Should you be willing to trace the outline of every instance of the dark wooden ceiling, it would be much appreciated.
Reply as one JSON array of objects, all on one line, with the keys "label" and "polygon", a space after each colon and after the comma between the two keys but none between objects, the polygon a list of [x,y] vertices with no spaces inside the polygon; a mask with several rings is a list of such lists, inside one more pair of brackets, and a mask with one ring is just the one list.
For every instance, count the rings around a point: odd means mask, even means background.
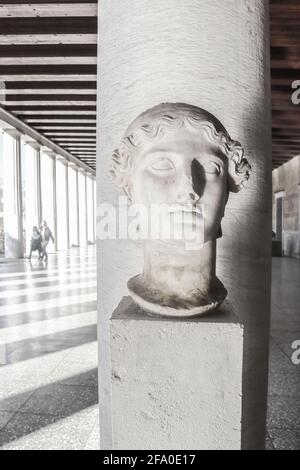
[{"label": "dark wooden ceiling", "polygon": [[[93,169],[96,164],[96,88],[97,24],[97,0],[33,0],[26,2],[19,0],[5,0],[0,3],[0,82],[6,82],[6,95],[1,94],[0,105],[86,163]],[[271,55],[273,138],[273,168],[279,166],[300,152],[300,106],[292,105],[292,82],[300,79],[300,0],[270,0],[271,28]]]},{"label": "dark wooden ceiling", "polygon": [[273,169],[279,166],[300,153],[300,105],[296,105],[292,103],[292,94],[295,90],[292,89],[292,83],[296,80],[300,80],[300,0],[271,0],[270,10],[271,20],[271,74],[272,96],[272,153]]},{"label": "dark wooden ceiling", "polygon": [[97,47],[97,0],[32,0],[28,2],[17,0],[5,0],[0,2],[0,82],[5,82],[6,94],[0,92],[0,104],[19,118],[94,169],[96,165],[96,69]]}]

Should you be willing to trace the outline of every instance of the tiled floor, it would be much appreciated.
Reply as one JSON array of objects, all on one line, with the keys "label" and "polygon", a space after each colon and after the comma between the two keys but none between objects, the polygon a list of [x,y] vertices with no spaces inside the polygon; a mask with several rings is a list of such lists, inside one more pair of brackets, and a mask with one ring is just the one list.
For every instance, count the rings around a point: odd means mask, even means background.
[{"label": "tiled floor", "polygon": [[272,307],[270,353],[269,392],[268,423],[268,447],[278,450],[285,449],[300,450],[300,365],[294,365],[291,358],[293,353],[292,344],[295,340],[300,340],[300,260],[288,258],[273,258],[272,279]]},{"label": "tiled floor", "polygon": [[48,265],[37,260],[0,263],[0,344],[8,344],[0,357],[5,364],[0,369],[0,445],[2,449],[91,449],[99,447],[98,420],[96,324],[96,285],[95,248],[91,246],[83,249],[73,249],[68,252],[49,255]]},{"label": "tiled floor", "polygon": [[[99,433],[97,400],[96,293],[95,247],[73,249],[65,253],[51,255],[47,266],[37,260],[0,263],[0,361],[6,364],[0,367],[0,448],[5,449],[96,449],[99,445]],[[269,408],[267,449],[300,449],[300,366],[293,365],[291,359],[292,352],[291,345],[293,341],[300,338],[300,314],[299,310],[300,292],[300,260],[273,258],[272,321],[270,355]],[[6,350],[1,349],[3,343],[7,344]]]}]

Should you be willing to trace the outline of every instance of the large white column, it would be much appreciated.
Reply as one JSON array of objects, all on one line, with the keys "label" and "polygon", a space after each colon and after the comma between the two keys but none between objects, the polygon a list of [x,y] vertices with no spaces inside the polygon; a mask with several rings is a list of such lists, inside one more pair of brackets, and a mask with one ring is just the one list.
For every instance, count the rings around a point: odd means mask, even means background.
[{"label": "large white column", "polygon": [[84,172],[84,194],[85,212],[85,245],[89,244],[88,243],[88,205],[87,196],[88,198],[87,191],[87,172]]},{"label": "large white column", "polygon": [[37,223],[39,224],[41,223],[43,215],[42,214],[42,203],[41,182],[41,156],[40,145],[37,144],[34,146],[35,150],[35,168],[36,190],[36,203]]},{"label": "large white column", "polygon": [[93,242],[95,242],[96,238],[96,228],[95,211],[96,206],[95,195],[95,179],[96,178],[92,177],[92,199],[93,217]]},{"label": "large white column", "polygon": [[58,247],[57,226],[57,192],[56,165],[56,156],[52,151],[50,155],[50,153],[47,154],[52,157],[52,169],[53,189],[53,232],[55,240],[54,243],[54,250],[57,251]]},{"label": "large white column", "polygon": [[69,176],[68,167],[69,163],[67,162],[66,161],[65,168],[65,172],[66,200],[66,233],[67,247],[69,250],[70,246],[70,223],[69,216],[70,218],[69,205]]},{"label": "large white column", "polygon": [[5,246],[5,256],[8,258],[22,258],[24,254],[23,225],[22,202],[22,185],[21,162],[20,133],[16,131],[9,130],[4,133],[3,142],[4,162],[3,189]]},{"label": "large white column", "polygon": [[[270,293],[271,219],[271,157],[269,34],[268,0],[219,0],[201,1],[147,0],[114,2],[101,0],[99,14],[99,68],[100,72],[98,100],[101,104],[98,109],[97,207],[101,202],[117,204],[119,193],[109,175],[111,156],[131,121],[142,112],[162,102],[182,102],[202,107],[218,117],[233,138],[240,141],[253,168],[249,185],[239,194],[230,196],[222,226],[224,236],[218,243],[217,272],[229,291],[229,299],[245,326],[244,347],[242,443],[243,449],[259,449],[264,447],[267,388]],[[116,241],[98,241],[98,258],[99,360],[101,448],[111,449],[111,412],[109,318],[123,296],[127,294],[126,280],[140,271],[142,264],[140,242]]]},{"label": "large white column", "polygon": [[76,201],[77,219],[77,243],[79,247],[81,243],[80,236],[80,214],[79,195],[79,176],[78,167],[75,168],[76,176]]}]

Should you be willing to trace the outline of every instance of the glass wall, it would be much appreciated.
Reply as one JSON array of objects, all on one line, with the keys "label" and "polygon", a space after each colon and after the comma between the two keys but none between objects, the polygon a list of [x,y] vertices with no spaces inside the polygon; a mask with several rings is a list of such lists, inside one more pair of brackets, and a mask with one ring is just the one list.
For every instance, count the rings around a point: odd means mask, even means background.
[{"label": "glass wall", "polygon": [[[68,235],[67,231],[69,226],[69,235],[70,247],[81,246],[95,242],[95,213],[96,209],[95,192],[95,184],[92,178],[79,171],[77,185],[77,170],[70,166],[66,167],[61,161],[56,161],[55,166],[52,158],[44,152],[40,151],[40,170],[41,186],[39,195],[38,174],[38,152],[21,138],[19,155],[18,138],[0,130],[0,256],[13,257],[23,256],[23,245],[25,254],[29,254],[33,226],[40,226],[41,221],[45,220],[56,238],[58,251],[68,249]],[[55,246],[51,243],[48,252],[53,252]],[[41,211],[41,220],[38,220],[39,206]],[[65,180],[68,174],[68,188]],[[55,217],[55,203],[56,205],[56,220]],[[67,195],[69,204],[67,205]]]},{"label": "glass wall", "polygon": [[77,222],[78,218],[77,213],[77,192],[76,175],[76,171],[70,166],[68,170],[69,174],[69,219],[70,241],[70,247],[79,245],[78,235],[77,230]]},{"label": "glass wall", "polygon": [[57,246],[58,250],[63,250],[67,249],[67,224],[66,187],[66,166],[62,162],[58,161],[56,163],[56,191],[58,204],[57,211],[57,232],[56,236],[57,240]]}]

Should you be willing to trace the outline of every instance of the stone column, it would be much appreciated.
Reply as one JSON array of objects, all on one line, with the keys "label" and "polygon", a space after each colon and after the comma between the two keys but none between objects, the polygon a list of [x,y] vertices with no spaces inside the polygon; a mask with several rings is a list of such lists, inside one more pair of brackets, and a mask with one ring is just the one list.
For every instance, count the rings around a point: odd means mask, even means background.
[{"label": "stone column", "polygon": [[4,159],[3,197],[4,207],[4,221],[5,243],[5,257],[10,258],[20,258],[24,257],[23,221],[22,202],[22,183],[21,160],[21,149],[20,134],[18,131],[8,130],[4,133],[3,145]]},{"label": "stone column", "polygon": [[40,224],[42,220],[42,204],[41,183],[41,159],[40,146],[37,144],[35,147],[35,160],[36,164],[35,168],[36,186],[36,198],[37,210],[36,208],[37,216],[37,223]]},{"label": "stone column", "polygon": [[48,153],[49,156],[51,156],[53,163],[52,169],[53,187],[53,231],[55,240],[54,243],[54,250],[57,251],[58,247],[58,243],[57,238],[58,240],[57,233],[57,196],[56,175],[56,155],[53,153]]},{"label": "stone column", "polygon": [[79,200],[79,181],[78,172],[78,168],[77,165],[74,169],[76,173],[76,203],[77,219],[76,217],[77,225],[77,229],[76,227],[77,233],[77,245],[80,246],[80,224],[79,217],[80,219]]},{"label": "stone column", "polygon": [[92,205],[93,223],[93,243],[95,243],[96,235],[95,233],[96,229],[95,211],[96,204],[95,197],[95,189],[94,191],[95,185],[95,179],[92,175],[91,179],[92,185]]},{"label": "stone column", "polygon": [[[111,156],[131,121],[142,112],[162,102],[182,102],[202,107],[218,117],[233,138],[241,141],[253,169],[250,183],[239,195],[231,194],[223,221],[223,236],[218,243],[217,273],[229,290],[229,299],[245,326],[244,347],[242,445],[243,449],[259,449],[264,448],[267,389],[270,300],[271,218],[271,159],[269,25],[268,1],[264,0],[223,0],[176,2],[169,0],[125,0],[121,2],[102,0],[99,15],[100,68],[98,122],[97,203],[117,204],[119,193],[109,175]],[[116,241],[98,241],[99,316],[100,400],[101,449],[112,449],[111,414],[109,319],[123,296],[127,294],[126,281],[141,270],[142,263],[140,242]]]},{"label": "stone column", "polygon": [[67,247],[69,250],[70,246],[70,224],[69,217],[70,219],[69,212],[69,175],[68,168],[69,164],[66,160],[65,165],[65,175],[66,195],[66,225],[67,233],[66,237],[67,241]]},{"label": "stone column", "polygon": [[85,203],[85,245],[88,245],[88,212],[87,193],[87,172],[84,172],[84,185]]}]

